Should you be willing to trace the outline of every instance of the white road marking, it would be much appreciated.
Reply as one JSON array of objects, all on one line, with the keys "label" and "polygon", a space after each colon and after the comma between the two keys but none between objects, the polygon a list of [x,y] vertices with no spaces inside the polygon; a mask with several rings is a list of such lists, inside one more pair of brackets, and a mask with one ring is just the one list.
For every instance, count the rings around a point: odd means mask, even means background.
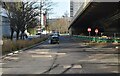
[{"label": "white road marking", "polygon": [[20,51],[16,51],[14,52],[15,54],[19,52]]},{"label": "white road marking", "polygon": [[16,57],[5,57],[4,60],[7,59],[14,60],[18,60],[20,58]]},{"label": "white road marking", "polygon": [[75,65],[71,68],[79,69],[83,67],[80,65]]},{"label": "white road marking", "polygon": [[79,69],[83,67],[80,65],[75,65],[72,67],[70,66],[72,65],[63,65],[63,69],[64,67],[66,69],[71,67],[71,68],[75,69]]},{"label": "white road marking", "polygon": [[14,54],[12,53],[10,53],[6,55],[8,55],[9,56]]},{"label": "white road marking", "polygon": [[49,54],[49,52],[34,52],[32,53],[41,54]]},{"label": "white road marking", "polygon": [[46,54],[59,55],[65,55],[67,53],[63,53],[51,52],[29,52],[32,54]]},{"label": "white road marking", "polygon": [[118,49],[120,47],[117,46],[114,48]]},{"label": "white road marking", "polygon": [[65,55],[67,53],[50,53],[48,54],[57,55]]},{"label": "white road marking", "polygon": [[18,56],[17,52],[16,54],[10,55],[13,56]]},{"label": "white road marking", "polygon": [[2,68],[0,68],[0,76],[1,76],[3,72],[2,73]]},{"label": "white road marking", "polygon": [[0,67],[1,66],[4,64],[7,64],[5,63],[0,63]]},{"label": "white road marking", "polygon": [[119,73],[119,71],[111,71],[114,73]]},{"label": "white road marking", "polygon": [[83,46],[83,47],[88,45],[81,45],[79,46]]},{"label": "white road marking", "polygon": [[40,57],[51,58],[53,56],[49,55],[32,55],[32,57]]},{"label": "white road marking", "polygon": [[70,65],[64,65],[63,68],[66,68],[64,69],[69,68],[72,66]]}]

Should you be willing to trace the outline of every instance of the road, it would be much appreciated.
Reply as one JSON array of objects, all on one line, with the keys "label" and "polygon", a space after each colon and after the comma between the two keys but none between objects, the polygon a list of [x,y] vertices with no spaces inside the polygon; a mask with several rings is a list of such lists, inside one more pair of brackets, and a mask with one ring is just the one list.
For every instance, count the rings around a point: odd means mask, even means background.
[{"label": "road", "polygon": [[108,48],[97,47],[93,46],[93,47],[88,46],[84,43],[72,37],[68,36],[61,36],[60,39],[60,44],[48,44],[48,40],[43,43],[33,48],[8,56],[3,59],[1,63],[2,65],[2,70],[3,74],[77,74],[102,73],[117,73],[119,72],[118,69],[119,68],[118,63],[118,55],[115,48]]}]

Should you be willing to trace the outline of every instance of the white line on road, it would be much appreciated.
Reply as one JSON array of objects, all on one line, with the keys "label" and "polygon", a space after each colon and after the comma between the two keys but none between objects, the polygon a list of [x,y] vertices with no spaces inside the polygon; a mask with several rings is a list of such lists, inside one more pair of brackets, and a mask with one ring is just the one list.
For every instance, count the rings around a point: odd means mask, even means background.
[{"label": "white line on road", "polygon": [[16,51],[14,53],[16,54],[20,51]]},{"label": "white line on road", "polygon": [[51,54],[55,55],[53,54],[58,55],[65,55],[67,53],[49,53]]},{"label": "white line on road", "polygon": [[7,64],[5,63],[0,63],[0,67],[1,66],[4,64]]},{"label": "white line on road", "polygon": [[53,56],[49,55],[32,55],[32,57],[40,57],[51,58]]},{"label": "white line on road", "polygon": [[18,60],[20,58],[16,57],[5,57],[4,60],[8,59],[13,60]]},{"label": "white line on road", "polygon": [[2,68],[0,68],[0,76],[1,76],[3,72],[2,73]]},{"label": "white line on road", "polygon": [[10,54],[6,54],[9,56],[13,55],[13,53],[8,53]]},{"label": "white line on road", "polygon": [[41,54],[46,54],[59,55],[65,55],[67,53],[63,53],[51,52],[29,52],[32,54],[38,54],[36,55]]},{"label": "white line on road", "polygon": [[119,71],[111,71],[114,73],[119,73]]},{"label": "white line on road", "polygon": [[73,67],[70,65],[63,65],[63,68],[67,69],[65,68],[70,68],[70,67],[74,69],[79,69],[83,67],[80,65],[74,65]]},{"label": "white line on road", "polygon": [[75,65],[71,68],[79,69],[83,67],[80,65]]}]

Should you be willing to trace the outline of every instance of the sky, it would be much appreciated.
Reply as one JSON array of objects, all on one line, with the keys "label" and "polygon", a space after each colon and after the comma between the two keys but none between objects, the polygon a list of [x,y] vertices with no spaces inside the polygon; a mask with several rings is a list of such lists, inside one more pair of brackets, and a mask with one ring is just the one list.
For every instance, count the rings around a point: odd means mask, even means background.
[{"label": "sky", "polygon": [[50,0],[55,4],[53,5],[52,6],[53,10],[52,8],[51,13],[52,13],[54,14],[50,14],[49,17],[50,18],[58,18],[59,16],[59,18],[63,16],[65,12],[68,12],[69,15],[68,16],[70,15],[70,0]]},{"label": "sky", "polygon": [[50,0],[56,4],[52,6],[53,8],[52,13],[54,14],[50,14],[50,18],[62,17],[66,11],[67,12],[70,14],[70,0]]}]

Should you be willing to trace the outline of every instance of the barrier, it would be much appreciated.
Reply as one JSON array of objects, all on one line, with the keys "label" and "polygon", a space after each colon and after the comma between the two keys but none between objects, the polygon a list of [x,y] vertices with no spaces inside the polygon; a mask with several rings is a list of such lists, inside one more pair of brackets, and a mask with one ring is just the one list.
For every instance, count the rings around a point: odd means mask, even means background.
[{"label": "barrier", "polygon": [[103,38],[105,37],[101,37],[89,36],[85,36],[77,35],[73,35],[73,37],[80,38],[78,39],[83,40],[90,41],[100,43],[100,42],[111,43],[115,43],[113,42],[117,43],[120,43],[120,38],[109,37]]}]

